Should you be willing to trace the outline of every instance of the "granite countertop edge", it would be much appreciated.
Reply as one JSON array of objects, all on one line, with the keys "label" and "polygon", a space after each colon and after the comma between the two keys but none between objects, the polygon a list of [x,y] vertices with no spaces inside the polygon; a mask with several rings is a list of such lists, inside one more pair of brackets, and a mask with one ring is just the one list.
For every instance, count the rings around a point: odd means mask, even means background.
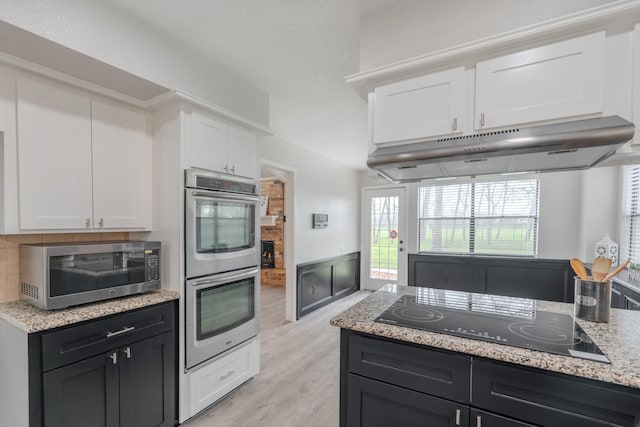
[{"label": "granite countertop edge", "polygon": [[[633,330],[625,330],[640,321],[640,312],[631,313],[626,310],[612,309],[610,323],[598,323],[578,321],[580,325],[600,348],[610,360],[610,364],[505,345],[405,327],[373,322],[378,316],[401,295],[412,292],[412,287],[398,286],[394,292],[378,291],[330,320],[330,324],[337,327],[376,336],[452,351],[485,358],[604,382],[634,388],[640,388],[640,337],[628,343],[633,334]],[[573,314],[573,304],[538,301],[544,310]],[[606,336],[613,331],[622,330],[626,333],[615,333],[615,339],[610,339]]]},{"label": "granite countertop edge", "polygon": [[27,333],[35,333],[90,320],[98,319],[104,317],[179,299],[181,293],[174,291],[161,289],[144,293],[87,304],[58,310],[42,310],[25,301],[19,300],[0,303],[0,318],[19,329]]}]

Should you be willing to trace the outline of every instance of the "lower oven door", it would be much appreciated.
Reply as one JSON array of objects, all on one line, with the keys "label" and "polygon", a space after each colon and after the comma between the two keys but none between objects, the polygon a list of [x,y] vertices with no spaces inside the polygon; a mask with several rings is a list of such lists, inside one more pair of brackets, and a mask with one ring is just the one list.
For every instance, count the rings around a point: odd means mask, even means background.
[{"label": "lower oven door", "polygon": [[253,337],[259,333],[259,269],[255,267],[188,280],[186,284],[186,368],[189,369]]}]

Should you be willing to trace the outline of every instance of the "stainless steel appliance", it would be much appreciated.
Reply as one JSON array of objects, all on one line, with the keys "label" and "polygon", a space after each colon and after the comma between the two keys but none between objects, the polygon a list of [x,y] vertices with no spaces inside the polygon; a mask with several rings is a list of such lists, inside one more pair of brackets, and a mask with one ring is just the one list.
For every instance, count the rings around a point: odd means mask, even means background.
[{"label": "stainless steel appliance", "polygon": [[546,125],[540,125],[527,128],[514,128],[413,143],[378,148],[368,156],[367,165],[392,182],[410,182],[428,178],[449,177],[521,172],[585,169],[591,167],[613,155],[618,148],[633,138],[635,129],[634,124],[618,116],[610,116]]},{"label": "stainless steel appliance", "polygon": [[65,308],[71,306],[150,291],[161,287],[160,276],[160,241],[127,241],[125,242],[103,242],[76,244],[24,244],[20,246],[20,266],[21,298],[45,310]]},{"label": "stainless steel appliance", "polygon": [[249,268],[187,280],[186,285],[186,368],[189,369],[203,362],[256,336],[259,331],[259,270],[256,265]]},{"label": "stainless steel appliance", "polygon": [[259,245],[260,225],[256,214],[259,201],[257,180],[195,169],[185,170],[185,240],[186,278],[191,278],[238,269],[259,264],[260,249]]}]

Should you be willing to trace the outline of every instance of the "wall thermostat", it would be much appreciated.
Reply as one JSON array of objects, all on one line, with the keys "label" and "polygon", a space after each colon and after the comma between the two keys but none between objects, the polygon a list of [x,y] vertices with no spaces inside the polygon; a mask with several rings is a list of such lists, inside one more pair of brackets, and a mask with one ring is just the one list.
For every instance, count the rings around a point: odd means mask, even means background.
[{"label": "wall thermostat", "polygon": [[312,214],[312,228],[327,228],[329,224],[328,221],[328,214]]}]

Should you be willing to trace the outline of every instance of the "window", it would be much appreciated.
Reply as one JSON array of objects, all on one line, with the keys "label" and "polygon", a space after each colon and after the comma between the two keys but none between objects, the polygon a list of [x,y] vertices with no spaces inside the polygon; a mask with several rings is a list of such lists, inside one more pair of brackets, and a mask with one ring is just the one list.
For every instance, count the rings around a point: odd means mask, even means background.
[{"label": "window", "polygon": [[626,168],[625,172],[624,191],[624,196],[623,241],[621,245],[621,259],[631,258],[631,262],[636,263],[640,262],[640,167],[636,166]]},{"label": "window", "polygon": [[493,181],[474,180],[462,183],[441,185],[437,184],[418,187],[418,230],[419,252],[428,252],[525,255],[535,255],[537,251],[538,206],[539,180],[536,178]]}]

